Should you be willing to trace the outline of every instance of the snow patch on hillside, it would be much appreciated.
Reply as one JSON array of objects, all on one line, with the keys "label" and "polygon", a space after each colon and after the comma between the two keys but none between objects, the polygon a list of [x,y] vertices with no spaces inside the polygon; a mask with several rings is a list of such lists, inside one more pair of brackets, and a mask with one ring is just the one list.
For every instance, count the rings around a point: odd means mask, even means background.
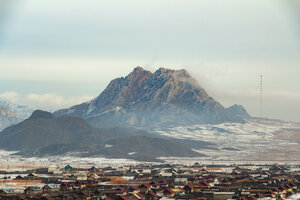
[{"label": "snow patch on hillside", "polygon": [[[225,159],[223,160],[229,159],[244,158],[250,154],[259,152],[279,146],[297,144],[300,142],[286,139],[277,139],[278,134],[283,134],[282,131],[290,129],[300,130],[300,123],[291,122],[287,122],[276,120],[252,118],[247,120],[246,123],[225,123],[213,125],[209,124],[189,126],[181,126],[164,129],[155,128],[153,132],[161,135],[179,139],[186,139],[210,142],[216,144],[217,150],[206,149],[204,153],[203,149],[197,151],[205,154],[214,160]],[[228,151],[228,148],[233,148],[239,151]]]}]

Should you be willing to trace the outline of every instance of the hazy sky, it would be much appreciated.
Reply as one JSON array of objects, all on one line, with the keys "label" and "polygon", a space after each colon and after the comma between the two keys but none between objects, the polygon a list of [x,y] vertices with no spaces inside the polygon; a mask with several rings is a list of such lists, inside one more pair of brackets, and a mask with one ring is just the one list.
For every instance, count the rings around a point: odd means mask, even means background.
[{"label": "hazy sky", "polygon": [[40,108],[50,110],[66,107],[88,100],[98,95],[113,78],[125,76],[137,65],[153,71],[160,67],[178,69],[185,68],[194,76],[210,95],[227,107],[235,103],[244,105],[251,115],[259,116],[259,75],[264,74],[264,116],[288,120],[300,121],[300,8],[298,0],[148,0],[19,0],[0,0],[0,99],[8,100],[20,104],[26,104]]}]

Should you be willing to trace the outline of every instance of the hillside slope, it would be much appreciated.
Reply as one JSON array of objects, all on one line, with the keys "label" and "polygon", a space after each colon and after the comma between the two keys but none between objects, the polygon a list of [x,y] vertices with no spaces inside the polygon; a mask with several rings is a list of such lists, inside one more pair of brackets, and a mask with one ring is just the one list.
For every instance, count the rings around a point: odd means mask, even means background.
[{"label": "hillside slope", "polygon": [[0,133],[0,149],[15,151],[19,151],[19,154],[27,156],[45,156],[70,154],[75,154],[79,156],[100,156],[118,158],[128,158],[142,160],[155,161],[160,156],[175,156],[179,157],[184,156],[204,156],[193,151],[188,145],[165,138],[155,138],[152,134],[127,128],[125,129],[115,127],[107,130],[94,128],[85,122],[82,118],[70,117],[66,116],[55,118],[51,113],[38,110],[33,112],[31,117],[17,124],[7,128]]}]

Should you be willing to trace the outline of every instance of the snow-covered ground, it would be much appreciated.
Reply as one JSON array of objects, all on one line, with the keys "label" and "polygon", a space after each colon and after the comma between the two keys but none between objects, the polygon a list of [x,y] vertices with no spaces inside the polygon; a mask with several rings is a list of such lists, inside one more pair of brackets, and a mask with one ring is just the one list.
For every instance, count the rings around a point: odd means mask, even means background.
[{"label": "snow-covered ground", "polygon": [[71,156],[73,155],[61,156],[56,156],[42,157],[44,158],[38,157],[32,157],[26,158],[19,156],[11,155],[16,152],[0,150],[0,170],[11,171],[16,171],[14,170],[22,171],[25,165],[25,169],[32,168],[36,168],[41,167],[48,166],[54,163],[62,165],[68,164],[77,165],[86,165],[91,166],[89,165],[106,166],[112,165],[119,166],[117,165],[135,164],[140,163],[134,160],[126,159],[113,159],[101,157],[90,158]]},{"label": "snow-covered ground", "polygon": [[300,198],[300,193],[296,194],[295,194],[287,198],[287,200],[299,200]]},{"label": "snow-covered ground", "polygon": [[[266,155],[271,156],[269,151],[274,148],[283,147],[283,153],[292,153],[287,151],[292,151],[298,155],[300,154],[300,123],[290,122],[286,122],[277,120],[250,118],[246,123],[226,123],[214,125],[209,124],[203,125],[197,125],[185,127],[181,126],[165,129],[156,129],[152,132],[162,135],[174,138],[196,140],[210,142],[216,144],[216,150],[210,149],[202,150],[204,149],[195,149],[195,151],[209,155],[206,159],[217,160],[233,160],[256,159],[257,156],[262,154],[262,152],[266,152]],[[274,160],[289,159],[285,155],[276,156],[278,157]],[[300,160],[300,156],[297,159]]]}]

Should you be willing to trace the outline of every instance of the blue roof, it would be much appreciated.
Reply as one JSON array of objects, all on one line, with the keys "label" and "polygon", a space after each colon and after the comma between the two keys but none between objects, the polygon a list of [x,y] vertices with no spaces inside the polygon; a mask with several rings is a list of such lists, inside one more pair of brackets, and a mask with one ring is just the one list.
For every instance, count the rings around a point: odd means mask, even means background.
[{"label": "blue roof", "polygon": [[70,169],[72,168],[69,164],[64,167]]}]

